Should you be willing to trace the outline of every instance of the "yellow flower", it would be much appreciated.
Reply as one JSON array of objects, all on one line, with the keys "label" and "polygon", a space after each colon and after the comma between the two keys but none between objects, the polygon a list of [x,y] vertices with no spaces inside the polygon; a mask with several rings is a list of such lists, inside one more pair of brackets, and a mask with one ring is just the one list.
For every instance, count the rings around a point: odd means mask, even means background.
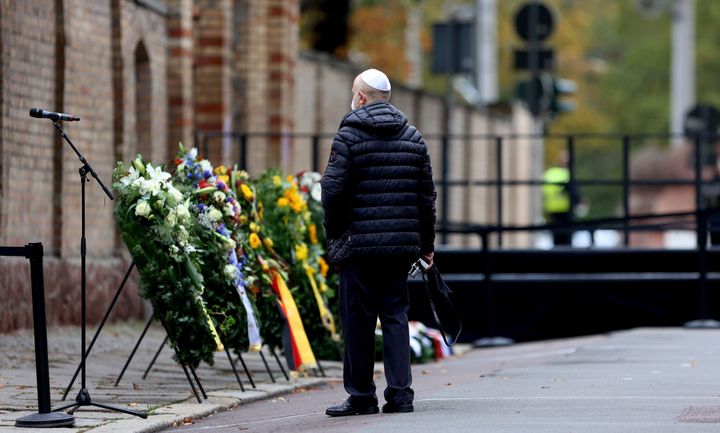
[{"label": "yellow flower", "polygon": [[288,180],[286,181],[293,183],[295,179],[293,175],[288,175],[286,179]]},{"label": "yellow flower", "polygon": [[250,225],[250,230],[254,233],[258,233],[260,229],[260,227],[255,222],[251,222]]},{"label": "yellow flower", "polygon": [[214,174],[219,175],[226,175],[227,173],[227,169],[224,165],[220,165],[214,169]]},{"label": "yellow flower", "polygon": [[250,245],[253,249],[257,249],[261,244],[261,241],[259,237],[256,233],[251,233],[250,238],[249,236]]},{"label": "yellow flower", "polygon": [[240,215],[239,220],[241,222],[239,223],[243,225],[247,223],[247,216],[243,214],[244,215]]},{"label": "yellow flower", "polygon": [[289,201],[287,198],[283,197],[282,197],[278,199],[277,202],[278,207],[285,207],[289,205]]},{"label": "yellow flower", "polygon": [[306,244],[305,243],[301,243],[295,246],[295,255],[297,260],[299,261],[303,261],[307,259],[308,255],[308,248]]},{"label": "yellow flower", "polygon": [[280,176],[275,175],[272,178],[273,185],[277,187],[282,185],[282,180]]},{"label": "yellow flower", "polygon": [[252,201],[254,197],[253,191],[246,185],[248,184],[242,184],[241,187],[242,192],[245,199],[249,201]]},{"label": "yellow flower", "polygon": [[267,237],[268,238],[265,238],[263,242],[266,248],[271,249],[273,248],[274,244],[274,243],[271,238]]},{"label": "yellow flower", "polygon": [[329,265],[328,264],[323,257],[319,257],[318,261],[320,266],[320,272],[323,277],[326,277],[329,269]]},{"label": "yellow flower", "polygon": [[299,213],[303,211],[306,205],[304,201],[300,200],[299,201],[295,201],[291,203],[291,207],[294,212]]},{"label": "yellow flower", "polygon": [[317,232],[317,228],[315,224],[310,224],[309,228],[309,232],[310,238],[312,244],[316,244],[318,243]]},{"label": "yellow flower", "polygon": [[222,181],[225,185],[229,186],[230,180],[229,176],[225,175],[218,175],[217,177],[218,181]]}]

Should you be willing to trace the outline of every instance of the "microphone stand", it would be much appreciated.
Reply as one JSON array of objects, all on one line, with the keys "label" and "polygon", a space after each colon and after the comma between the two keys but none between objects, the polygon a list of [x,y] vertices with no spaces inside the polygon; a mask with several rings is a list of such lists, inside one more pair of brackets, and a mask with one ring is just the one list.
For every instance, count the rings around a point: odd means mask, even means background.
[{"label": "microphone stand", "polygon": [[145,418],[148,416],[146,412],[135,411],[106,404],[92,401],[89,392],[86,387],[86,277],[86,251],[85,224],[85,185],[88,181],[87,177],[88,173],[95,179],[109,198],[114,201],[113,193],[105,186],[91,166],[71,141],[57,120],[53,120],[53,124],[63,139],[67,142],[78,157],[82,165],[79,170],[81,186],[81,321],[82,325],[81,330],[81,388],[74,402],[62,405],[53,409],[53,411],[59,411],[70,408],[68,414],[73,414],[78,409],[83,406],[94,406]]}]

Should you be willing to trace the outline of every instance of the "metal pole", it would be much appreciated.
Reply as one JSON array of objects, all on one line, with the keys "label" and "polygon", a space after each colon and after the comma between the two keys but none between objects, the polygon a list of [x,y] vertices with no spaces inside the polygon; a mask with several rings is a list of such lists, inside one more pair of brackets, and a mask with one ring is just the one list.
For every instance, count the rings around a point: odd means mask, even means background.
[{"label": "metal pole", "polygon": [[[695,0],[673,0],[671,15],[672,24],[671,84],[671,118],[670,133],[675,134],[683,133],[683,123],[686,113],[695,102]],[[681,137],[672,139],[672,147],[682,147],[683,141]]]},{"label": "metal pole", "polygon": [[312,135],[312,159],[311,163],[312,171],[317,172],[319,171],[319,155],[320,137],[317,135]]},{"label": "metal pole", "polygon": [[44,286],[42,265],[43,263],[43,247],[41,243],[32,243],[27,245],[28,257],[30,262],[33,310],[34,335],[36,366],[36,374],[38,390],[38,405],[39,413],[51,413],[51,406],[49,380],[47,339],[44,294]]},{"label": "metal pole", "polygon": [[623,190],[622,194],[623,202],[623,235],[624,233],[623,242],[625,247],[628,247],[630,243],[630,229],[629,225],[630,205],[629,200],[630,190],[629,192],[630,186],[629,184],[630,180],[630,137],[626,135],[622,137],[622,153],[623,175]]},{"label": "metal pole", "polygon": [[[503,138],[499,136],[496,139],[496,179],[497,183],[496,214],[497,225],[502,228],[503,222],[503,173],[502,158]],[[498,246],[502,246],[503,235],[502,230],[498,232]]]},{"label": "metal pole", "polygon": [[448,236],[447,232],[449,213],[449,173],[449,133],[444,133],[441,146],[441,175],[442,179],[441,190],[441,208],[442,230],[443,228],[441,239],[442,244],[448,244]]},{"label": "metal pole", "polygon": [[242,133],[240,137],[240,168],[246,171],[248,170],[247,164],[248,142],[248,137],[247,133]]},{"label": "metal pole", "polygon": [[144,328],[139,338],[131,352],[118,377],[114,385],[117,387],[136,352],[144,338],[151,324],[154,319],[153,315],[151,315]]}]

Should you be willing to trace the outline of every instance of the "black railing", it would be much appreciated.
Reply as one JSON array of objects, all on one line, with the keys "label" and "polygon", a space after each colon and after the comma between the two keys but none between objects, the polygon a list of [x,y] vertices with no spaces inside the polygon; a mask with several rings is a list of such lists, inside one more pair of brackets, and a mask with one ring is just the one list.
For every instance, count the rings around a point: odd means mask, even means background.
[{"label": "black railing", "polygon": [[[447,234],[464,232],[450,229],[460,226],[477,227],[477,221],[450,221],[450,211],[453,207],[451,189],[456,188],[483,187],[494,191],[494,200],[490,202],[494,208],[494,221],[488,221],[486,225],[498,227],[497,245],[503,246],[503,233],[517,230],[506,230],[504,207],[507,201],[506,192],[513,187],[539,187],[547,184],[537,172],[538,178],[510,178],[505,170],[506,164],[507,147],[521,140],[533,140],[537,142],[563,141],[569,164],[570,182],[579,188],[586,187],[621,187],[621,192],[618,199],[620,224],[613,218],[613,228],[622,232],[622,244],[629,247],[631,231],[647,230],[647,227],[631,226],[632,216],[630,205],[631,188],[643,186],[693,186],[695,193],[695,209],[687,210],[696,216],[695,227],[702,225],[698,218],[705,218],[704,207],[703,187],[717,181],[703,179],[705,148],[709,148],[707,137],[688,137],[664,133],[619,134],[580,133],[576,134],[511,134],[503,135],[481,134],[456,134],[450,135],[428,134],[424,136],[434,156],[441,161],[433,161],[439,172],[436,181],[439,191],[438,231],[441,235],[441,242],[446,244]],[[677,179],[636,178],[631,175],[631,150],[634,145],[652,140],[673,140],[684,139],[688,145],[693,146],[693,178]],[[289,140],[296,146],[307,146],[310,164],[309,169],[324,172],[325,162],[321,160],[322,149],[329,150],[334,133],[279,133],[195,131],[195,145],[206,155],[219,140],[232,140],[237,147],[238,165],[249,170],[248,152],[251,141],[261,139]],[[615,143],[620,146],[621,158],[614,168],[620,172],[620,177],[584,178],[578,174],[578,148],[590,140],[602,140],[609,144]],[[473,146],[492,146],[493,161],[485,164],[489,174],[482,179],[463,178],[458,179],[451,175],[453,157],[452,148],[457,142],[468,143]],[[707,235],[703,230],[696,230],[698,244],[706,241]],[[526,231],[548,230],[548,225],[526,226]],[[605,228],[592,223],[595,228]],[[439,149],[432,150],[437,143]]]}]

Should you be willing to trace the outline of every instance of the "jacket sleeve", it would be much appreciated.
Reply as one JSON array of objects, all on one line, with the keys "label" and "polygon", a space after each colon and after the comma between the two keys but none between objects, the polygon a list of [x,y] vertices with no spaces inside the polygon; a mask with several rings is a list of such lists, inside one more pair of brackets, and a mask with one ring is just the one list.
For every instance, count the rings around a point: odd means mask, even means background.
[{"label": "jacket sleeve", "polygon": [[427,254],[434,251],[436,213],[435,204],[437,194],[433,178],[431,164],[429,155],[427,151],[427,145],[425,145],[426,150],[421,174],[419,200],[419,211],[421,227],[421,254]]},{"label": "jacket sleeve", "polygon": [[346,228],[349,222],[349,199],[350,157],[348,145],[339,132],[333,142],[326,170],[321,182],[322,192],[322,204],[324,213],[323,222],[325,228],[327,239],[338,239]]}]

